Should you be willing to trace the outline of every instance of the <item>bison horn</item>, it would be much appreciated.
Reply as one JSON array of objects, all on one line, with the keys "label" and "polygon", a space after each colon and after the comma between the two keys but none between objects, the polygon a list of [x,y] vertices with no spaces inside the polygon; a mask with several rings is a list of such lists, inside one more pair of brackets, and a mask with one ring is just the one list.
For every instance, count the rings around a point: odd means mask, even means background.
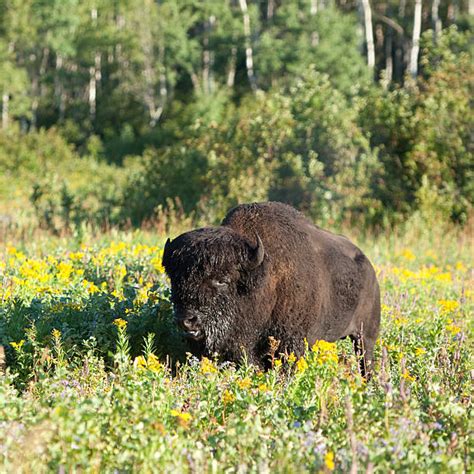
[{"label": "bison horn", "polygon": [[257,242],[256,247],[250,247],[250,256],[249,263],[247,266],[248,270],[254,269],[261,265],[263,261],[264,257],[264,247],[259,235],[255,232]]}]

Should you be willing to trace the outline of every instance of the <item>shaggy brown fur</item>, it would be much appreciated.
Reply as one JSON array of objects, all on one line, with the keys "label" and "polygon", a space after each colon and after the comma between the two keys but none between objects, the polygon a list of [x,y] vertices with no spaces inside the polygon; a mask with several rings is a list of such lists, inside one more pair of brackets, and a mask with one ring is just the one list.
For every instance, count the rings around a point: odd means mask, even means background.
[{"label": "shaggy brown fur", "polygon": [[304,338],[311,345],[317,340],[335,341],[348,336],[353,340],[356,353],[360,357],[363,374],[367,373],[373,361],[373,351],[380,324],[380,301],[379,288],[373,267],[361,251],[347,239],[314,226],[300,213],[288,205],[273,202],[240,205],[230,211],[220,227],[198,229],[183,234],[166,244],[163,259],[164,266],[171,280],[172,298],[178,323],[193,341],[195,354],[219,354],[226,360],[238,361],[245,355],[249,361],[267,367],[270,335],[280,341],[278,352],[300,355],[304,352]]}]

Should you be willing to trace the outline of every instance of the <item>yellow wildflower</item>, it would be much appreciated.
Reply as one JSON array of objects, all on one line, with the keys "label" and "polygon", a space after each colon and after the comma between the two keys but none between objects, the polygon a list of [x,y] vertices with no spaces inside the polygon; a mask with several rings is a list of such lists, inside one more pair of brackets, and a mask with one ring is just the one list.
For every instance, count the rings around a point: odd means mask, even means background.
[{"label": "yellow wildflower", "polygon": [[57,275],[59,280],[63,281],[64,282],[68,282],[74,270],[73,265],[67,262],[60,262],[57,266],[58,273]]},{"label": "yellow wildflower", "polygon": [[143,304],[147,302],[149,298],[149,291],[153,285],[151,282],[150,282],[138,290],[137,295],[135,299],[135,304]]},{"label": "yellow wildflower", "polygon": [[415,350],[415,354],[418,358],[419,357],[423,355],[426,354],[426,350],[423,348],[420,347]]},{"label": "yellow wildflower", "polygon": [[103,249],[103,253],[106,255],[116,255],[126,250],[130,247],[130,244],[122,241],[120,242],[111,242],[110,246],[107,248]]},{"label": "yellow wildflower", "polygon": [[454,300],[438,300],[438,305],[440,306],[442,314],[443,313],[448,313],[452,312],[458,308],[460,303]]},{"label": "yellow wildflower", "polygon": [[140,369],[146,369],[147,364],[146,361],[145,357],[140,355],[141,356],[137,356],[134,360],[134,364],[135,368]]},{"label": "yellow wildflower", "polygon": [[157,272],[161,274],[165,272],[165,270],[162,264],[163,250],[161,250],[156,256],[152,258],[150,262],[153,267]]},{"label": "yellow wildflower", "polygon": [[291,352],[289,356],[288,357],[288,361],[291,365],[292,364],[296,361],[296,357],[294,353],[295,352]]},{"label": "yellow wildflower", "polygon": [[100,291],[100,288],[94,283],[87,280],[83,280],[82,285],[87,291],[90,294],[94,294]]},{"label": "yellow wildflower", "polygon": [[263,383],[258,386],[258,390],[261,392],[265,392],[269,391],[269,386],[268,388],[267,384]]},{"label": "yellow wildflower", "polygon": [[147,359],[143,356],[139,356],[135,358],[134,363],[135,368],[142,370],[146,369],[156,373],[161,371],[163,367],[158,358],[154,354],[150,354]]},{"label": "yellow wildflower", "polygon": [[121,301],[125,300],[125,298],[122,290],[120,290],[114,289],[111,294],[115,297],[120,301]]},{"label": "yellow wildflower", "polygon": [[25,343],[25,341],[24,340],[20,340],[17,344],[17,342],[10,342],[10,345],[16,350],[18,350],[22,348]]},{"label": "yellow wildflower", "polygon": [[446,330],[450,332],[450,333],[454,335],[458,334],[461,330],[462,329],[458,326],[454,324],[452,319],[448,319],[446,327]]},{"label": "yellow wildflower", "polygon": [[99,253],[97,256],[93,256],[92,259],[92,263],[97,267],[102,267],[105,261],[105,256],[103,253]]},{"label": "yellow wildflower", "polygon": [[315,342],[312,348],[312,352],[316,354],[318,362],[321,365],[329,362],[337,364],[338,360],[337,352],[337,348],[336,344],[321,340]]},{"label": "yellow wildflower", "polygon": [[162,370],[163,366],[156,355],[152,354],[151,353],[148,357],[147,362],[147,368],[153,372],[158,372]]},{"label": "yellow wildflower", "polygon": [[2,298],[3,300],[7,300],[11,298],[12,294],[12,290],[11,287],[6,287],[8,288],[4,288]]},{"label": "yellow wildflower", "polygon": [[226,389],[223,394],[222,400],[223,400],[224,405],[226,405],[234,402],[235,400],[235,396],[233,393]]},{"label": "yellow wildflower", "polygon": [[113,322],[113,324],[117,326],[119,328],[125,328],[127,325],[127,321],[126,321],[121,318],[116,318]]},{"label": "yellow wildflower", "polygon": [[281,367],[282,366],[282,362],[281,359],[278,359],[274,360],[274,367],[277,368]]},{"label": "yellow wildflower", "polygon": [[406,380],[413,382],[416,380],[415,377],[410,374],[406,368],[405,370],[402,374],[402,377]]},{"label": "yellow wildflower", "polygon": [[252,383],[249,377],[245,377],[244,379],[237,381],[237,384],[240,389],[247,389],[250,387]]},{"label": "yellow wildflower", "polygon": [[58,339],[61,337],[61,333],[58,329],[54,329],[53,328],[52,333],[53,338]]},{"label": "yellow wildflower", "polygon": [[335,466],[334,459],[334,453],[330,451],[328,451],[325,456],[324,461],[326,468],[331,471],[334,470]]},{"label": "yellow wildflower", "polygon": [[411,261],[415,260],[416,257],[414,253],[409,249],[405,249],[401,252],[401,256],[405,259],[409,261]]},{"label": "yellow wildflower", "polygon": [[205,357],[203,357],[201,361],[201,368],[200,366],[201,373],[206,374],[210,374],[215,373],[218,371],[217,369],[212,362],[212,361]]},{"label": "yellow wildflower", "polygon": [[408,319],[404,317],[400,316],[396,318],[395,317],[394,321],[397,327],[400,327],[404,325],[408,322]]},{"label": "yellow wildflower", "polygon": [[450,272],[445,272],[444,273],[440,273],[434,278],[438,281],[443,282],[450,282],[452,281],[452,277]]},{"label": "yellow wildflower", "polygon": [[297,362],[296,364],[297,370],[299,373],[303,373],[308,367],[308,365],[304,357],[301,357]]},{"label": "yellow wildflower", "polygon": [[41,260],[27,259],[22,264],[19,269],[20,275],[27,280],[34,281],[44,284],[48,282],[51,278],[51,276],[48,272],[48,264],[44,261]]},{"label": "yellow wildflower", "polygon": [[181,412],[177,410],[173,409],[170,412],[171,415],[174,416],[183,427],[187,427],[192,418],[192,415],[186,412]]},{"label": "yellow wildflower", "polygon": [[72,252],[69,254],[69,258],[73,261],[80,261],[83,259],[84,255],[84,253],[82,252]]},{"label": "yellow wildflower", "polygon": [[119,280],[122,281],[127,274],[127,271],[125,265],[121,264],[122,265],[116,265],[114,270],[117,275]]}]

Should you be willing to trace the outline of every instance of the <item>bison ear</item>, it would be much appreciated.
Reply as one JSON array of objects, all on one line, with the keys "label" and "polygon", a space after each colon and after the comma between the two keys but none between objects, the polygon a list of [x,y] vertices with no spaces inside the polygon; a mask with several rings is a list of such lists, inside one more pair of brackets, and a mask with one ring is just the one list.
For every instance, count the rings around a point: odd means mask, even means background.
[{"label": "bison ear", "polygon": [[264,246],[258,234],[255,233],[257,243],[255,248],[249,245],[249,259],[246,266],[247,270],[252,270],[260,266],[263,262],[265,253],[264,252]]},{"label": "bison ear", "polygon": [[170,254],[171,250],[171,242],[170,238],[168,238],[165,244],[163,254],[162,260],[162,264],[165,268],[166,269],[168,265],[169,261]]}]

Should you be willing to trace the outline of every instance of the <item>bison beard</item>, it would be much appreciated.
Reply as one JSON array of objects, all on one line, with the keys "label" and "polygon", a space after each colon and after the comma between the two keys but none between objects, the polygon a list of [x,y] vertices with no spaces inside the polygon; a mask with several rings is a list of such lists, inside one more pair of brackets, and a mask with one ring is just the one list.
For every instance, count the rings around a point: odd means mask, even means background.
[{"label": "bison beard", "polygon": [[282,203],[269,202],[240,205],[228,212],[221,226],[198,229],[185,233],[166,243],[163,258],[163,264],[171,281],[171,293],[177,323],[189,338],[192,350],[197,355],[210,355],[217,353],[225,360],[238,361],[245,357],[251,362],[266,368],[269,364],[269,336],[279,340],[278,352],[299,355],[303,353],[306,339],[310,345],[320,339],[332,342],[345,337],[351,337],[364,376],[368,376],[373,360],[373,351],[380,324],[380,299],[378,283],[372,266],[362,252],[347,239],[314,226],[298,211]]}]

